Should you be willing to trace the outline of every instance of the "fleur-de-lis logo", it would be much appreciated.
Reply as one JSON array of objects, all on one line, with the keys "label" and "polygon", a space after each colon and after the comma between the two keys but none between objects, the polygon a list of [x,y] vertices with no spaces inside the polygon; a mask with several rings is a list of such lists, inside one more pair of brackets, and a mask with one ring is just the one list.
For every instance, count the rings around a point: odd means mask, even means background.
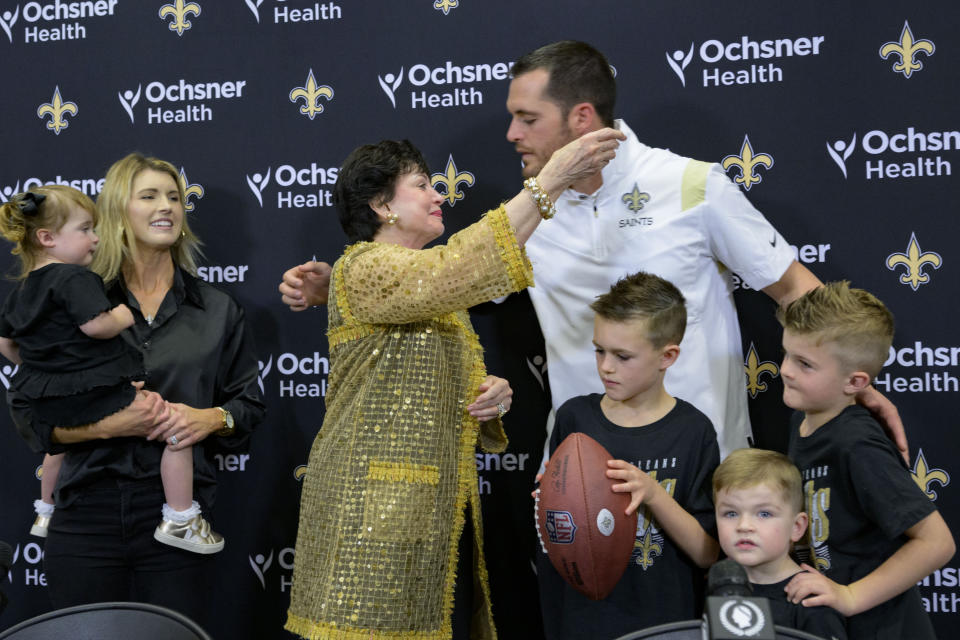
[{"label": "fleur-de-lis logo", "polygon": [[645,204],[650,201],[651,197],[649,193],[640,191],[637,184],[635,183],[631,192],[625,193],[622,195],[621,200],[625,205],[627,209],[634,213],[639,211],[644,208]]},{"label": "fleur-de-lis logo", "polygon": [[888,42],[881,46],[879,54],[882,59],[887,59],[892,55],[899,56],[900,62],[896,62],[891,66],[895,72],[903,74],[906,78],[910,78],[913,73],[922,69],[924,65],[915,57],[922,52],[929,56],[934,54],[935,46],[933,42],[925,39],[915,40],[907,20],[905,22],[898,42]]},{"label": "fleur-de-lis logo", "polygon": [[744,365],[744,369],[747,377],[747,388],[748,392],[752,398],[756,398],[757,394],[768,390],[768,383],[760,381],[760,376],[765,373],[769,374],[773,379],[779,375],[779,367],[773,361],[760,361],[756,349],[751,341]]},{"label": "fleur-de-lis logo", "polygon": [[292,90],[289,96],[290,101],[295,104],[301,97],[304,101],[304,105],[300,107],[300,113],[307,115],[312,121],[317,114],[324,112],[324,107],[320,102],[320,98],[332,99],[334,95],[333,89],[326,85],[317,85],[312,70],[310,68],[305,87],[298,87]]},{"label": "fleur-de-lis logo", "polygon": [[922,252],[917,241],[913,231],[905,253],[893,253],[886,258],[886,266],[893,272],[899,264],[905,265],[907,273],[900,275],[900,283],[909,284],[915,292],[921,284],[927,284],[930,280],[930,276],[923,271],[923,267],[928,264],[938,270],[942,263],[942,259],[940,255],[934,252]]},{"label": "fleur-de-lis logo", "polygon": [[740,175],[734,178],[734,182],[743,186],[748,192],[753,185],[762,182],[762,178],[755,170],[761,165],[769,169],[774,165],[774,160],[769,154],[763,153],[755,154],[746,134],[739,155],[728,155],[721,161],[721,165],[725,171],[735,166],[740,170]]},{"label": "fleur-de-lis logo", "polygon": [[57,135],[70,124],[63,117],[68,114],[76,116],[78,112],[78,108],[75,102],[63,102],[58,86],[56,86],[51,103],[42,104],[38,109],[37,114],[42,120],[46,115],[50,115],[50,121],[46,123],[46,128],[53,131]]},{"label": "fleur-de-lis logo", "polygon": [[159,11],[159,16],[163,21],[168,17],[173,17],[173,21],[169,24],[169,30],[176,31],[180,37],[185,30],[189,30],[192,26],[192,22],[187,19],[188,15],[200,16],[201,8],[199,4],[192,2],[186,3],[182,0],[177,0],[173,3],[162,6]]},{"label": "fleur-de-lis logo", "polygon": [[179,177],[181,183],[183,187],[185,201],[183,204],[185,213],[191,213],[195,208],[195,203],[191,201],[191,197],[196,196],[197,199],[201,199],[204,195],[204,188],[199,184],[191,184],[186,175],[185,171],[181,166]]},{"label": "fleur-de-lis logo", "polygon": [[938,494],[930,487],[931,483],[935,482],[939,483],[941,487],[945,487],[949,484],[950,480],[949,474],[942,469],[937,468],[933,469],[929,468],[921,448],[918,452],[911,474],[916,483],[929,499],[934,501],[938,498]]},{"label": "fleur-de-lis logo", "polygon": [[662,554],[662,546],[653,539],[649,527],[642,539],[638,541],[634,540],[634,549],[635,561],[644,571],[654,564],[654,558]]},{"label": "fleur-de-lis logo", "polygon": [[442,11],[444,15],[448,15],[451,10],[459,6],[459,0],[436,0],[433,5],[434,9]]},{"label": "fleur-de-lis logo", "polygon": [[444,173],[436,173],[431,175],[431,185],[435,187],[439,184],[445,186],[445,193],[442,193],[450,205],[454,206],[456,202],[464,198],[465,194],[459,189],[459,184],[464,184],[469,187],[475,183],[475,178],[473,174],[469,172],[460,172],[458,171],[451,154],[448,158],[448,162]]}]

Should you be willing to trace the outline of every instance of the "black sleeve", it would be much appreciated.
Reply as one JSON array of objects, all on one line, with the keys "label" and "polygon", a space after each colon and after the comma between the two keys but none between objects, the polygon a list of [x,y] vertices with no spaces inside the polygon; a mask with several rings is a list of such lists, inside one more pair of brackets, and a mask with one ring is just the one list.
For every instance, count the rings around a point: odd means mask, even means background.
[{"label": "black sleeve", "polygon": [[561,442],[571,433],[575,430],[575,418],[567,402],[557,410],[554,425],[551,434],[549,448],[549,455],[552,455]]},{"label": "black sleeve", "polygon": [[700,448],[699,463],[694,476],[688,501],[681,506],[696,519],[707,533],[716,539],[717,535],[716,518],[712,495],[712,479],[714,471],[719,464],[719,450],[715,432],[711,423],[707,422],[703,432]]},{"label": "black sleeve", "polygon": [[847,460],[851,481],[851,486],[857,494],[857,498],[868,517],[889,539],[895,539],[937,509],[915,482],[899,454],[877,425],[873,425],[848,451]]},{"label": "black sleeve", "polygon": [[69,273],[57,287],[55,294],[57,299],[73,321],[79,326],[91,320],[100,314],[111,309],[115,306],[108,299],[100,276],[84,268],[77,268]]},{"label": "black sleeve", "polygon": [[232,414],[235,424],[235,434],[229,437],[209,437],[206,445],[217,449],[232,450],[244,449],[248,447],[250,437],[254,429],[264,418],[265,410],[258,384],[258,362],[253,342],[252,333],[245,321],[244,310],[238,305],[234,305],[233,314],[233,322],[229,323],[229,334],[225,339],[220,361],[217,368],[217,391],[216,406],[221,406]]}]

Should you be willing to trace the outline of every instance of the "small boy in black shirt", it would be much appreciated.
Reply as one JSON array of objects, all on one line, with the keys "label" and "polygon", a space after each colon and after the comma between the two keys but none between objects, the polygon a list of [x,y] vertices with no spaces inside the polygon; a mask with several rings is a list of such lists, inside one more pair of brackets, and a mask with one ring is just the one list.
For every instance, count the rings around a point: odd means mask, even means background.
[{"label": "small boy in black shirt", "polygon": [[854,396],[868,386],[885,361],[892,342],[893,318],[882,302],[864,290],[851,289],[845,281],[814,289],[777,312],[783,328],[784,359],[781,368],[785,404],[799,411],[791,425],[789,454],[801,472],[810,524],[809,536],[814,566],[807,566],[787,584],[788,599],[806,606],[829,605],[847,616],[849,638],[936,638],[922,604],[915,584],[951,559],[955,549],[951,533],[936,508],[915,483],[899,453],[867,410],[855,405]]},{"label": "small boy in black shirt", "polygon": [[790,460],[781,453],[759,449],[740,449],[733,451],[719,466],[713,474],[713,490],[719,543],[725,554],[744,568],[755,595],[769,600],[775,624],[835,640],[846,640],[845,622],[839,612],[826,606],[805,607],[788,601],[784,588],[792,577],[801,572],[801,568],[789,555],[793,543],[799,541],[806,531],[808,518],[803,509],[802,481],[798,470]]}]

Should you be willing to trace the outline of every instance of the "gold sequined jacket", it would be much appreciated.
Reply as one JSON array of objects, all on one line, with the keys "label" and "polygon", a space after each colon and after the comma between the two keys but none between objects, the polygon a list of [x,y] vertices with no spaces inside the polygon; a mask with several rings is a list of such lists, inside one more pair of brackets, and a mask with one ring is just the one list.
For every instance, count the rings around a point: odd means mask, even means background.
[{"label": "gold sequined jacket", "polygon": [[351,245],[334,265],[328,304],[331,366],[324,423],[312,447],[302,493],[292,594],[286,629],[310,639],[365,640],[372,638],[435,640],[449,638],[458,544],[468,504],[476,539],[474,578],[479,585],[472,628],[474,637],[495,638],[483,552],[475,450],[502,451],[507,444],[500,420],[480,423],[466,411],[486,375],[480,347],[466,308],[532,285],[532,271],[502,207],[450,238],[447,244],[420,251],[374,241]]}]

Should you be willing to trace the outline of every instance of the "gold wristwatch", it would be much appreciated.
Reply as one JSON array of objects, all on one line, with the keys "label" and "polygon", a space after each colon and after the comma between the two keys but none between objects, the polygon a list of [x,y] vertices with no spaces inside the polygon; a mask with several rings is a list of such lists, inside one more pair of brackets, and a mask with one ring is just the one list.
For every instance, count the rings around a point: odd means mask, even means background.
[{"label": "gold wristwatch", "polygon": [[220,436],[232,436],[235,432],[235,423],[232,415],[228,410],[218,406],[216,409],[221,412],[222,422],[221,429],[214,433]]}]

